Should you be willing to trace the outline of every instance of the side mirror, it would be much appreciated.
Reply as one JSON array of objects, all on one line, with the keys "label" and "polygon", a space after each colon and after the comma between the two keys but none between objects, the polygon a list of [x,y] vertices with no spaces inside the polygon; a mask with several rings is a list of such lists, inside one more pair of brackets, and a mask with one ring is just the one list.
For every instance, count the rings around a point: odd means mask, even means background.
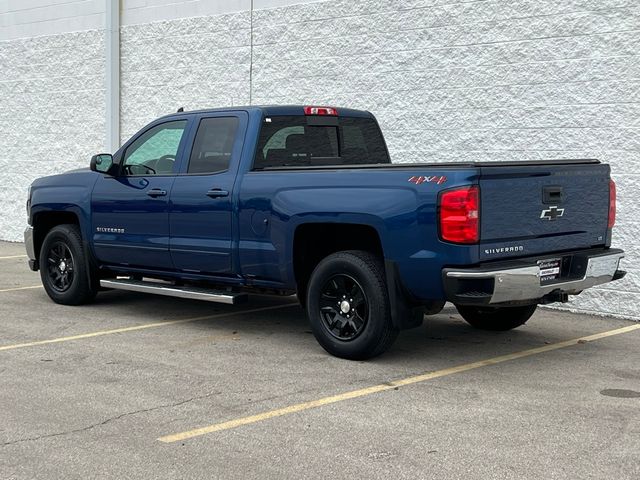
[{"label": "side mirror", "polygon": [[90,163],[90,170],[102,173],[108,173],[113,165],[113,158],[111,154],[102,153],[92,156]]}]

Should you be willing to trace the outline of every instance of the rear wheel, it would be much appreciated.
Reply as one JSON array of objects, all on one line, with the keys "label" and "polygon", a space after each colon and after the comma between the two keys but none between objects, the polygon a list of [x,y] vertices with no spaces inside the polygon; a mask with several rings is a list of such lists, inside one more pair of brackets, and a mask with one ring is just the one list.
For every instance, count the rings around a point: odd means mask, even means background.
[{"label": "rear wheel", "polygon": [[48,232],[41,247],[39,260],[41,279],[46,292],[54,302],[66,305],[77,305],[89,302],[94,299],[98,289],[91,284],[87,268],[87,263],[79,229],[75,224],[58,225]]},{"label": "rear wheel", "polygon": [[508,307],[485,307],[467,306],[455,305],[461,316],[472,326],[479,329],[495,331],[507,331],[518,327],[526,323],[536,310],[537,305],[532,305]]},{"label": "rear wheel", "polygon": [[322,347],[334,356],[350,359],[368,359],[385,352],[397,337],[398,329],[393,326],[391,318],[389,299],[382,262],[373,254],[363,251],[345,251],[332,254],[321,261],[311,275],[307,293],[307,313],[314,335]]}]

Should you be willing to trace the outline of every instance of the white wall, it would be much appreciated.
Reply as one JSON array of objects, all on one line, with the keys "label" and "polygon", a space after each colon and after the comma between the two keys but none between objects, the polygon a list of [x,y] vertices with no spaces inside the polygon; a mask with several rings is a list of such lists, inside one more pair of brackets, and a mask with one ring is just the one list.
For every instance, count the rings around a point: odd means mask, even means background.
[{"label": "white wall", "polygon": [[219,0],[215,1],[209,0],[122,0],[122,25],[129,25],[142,24],[152,22],[202,16],[210,16],[245,11],[249,11],[253,5],[253,10],[285,6],[293,4],[302,4],[322,0],[252,0]]},{"label": "white wall", "polygon": [[180,106],[189,109],[205,108],[214,105],[243,105],[249,103],[250,34],[250,14],[246,11],[210,17],[194,17],[148,24],[121,27],[121,129],[123,142],[144,125],[156,117],[176,111]]},{"label": "white wall", "polygon": [[122,3],[122,25],[127,25],[142,24],[160,21],[201,16],[210,16],[250,10],[251,4],[251,0],[228,0],[222,1],[200,0],[124,0]]},{"label": "white wall", "polygon": [[[102,30],[86,30],[70,33],[30,37],[0,41],[0,204],[2,208],[0,219],[0,239],[21,240],[26,219],[25,205],[27,186],[37,177],[86,166],[91,155],[103,147],[105,134],[105,67],[104,38]],[[48,28],[45,22],[40,22],[44,31]]]},{"label": "white wall", "polygon": [[104,0],[0,0],[0,41],[20,38],[49,35],[67,32],[100,29],[104,27]]},{"label": "white wall", "polygon": [[252,0],[199,0],[0,0],[0,41],[13,39],[105,28],[105,2],[120,2],[121,25],[132,25],[199,16],[210,16],[251,10],[252,2],[254,9],[272,8],[293,4],[302,4],[321,0]]},{"label": "white wall", "polygon": [[[640,6],[636,0],[382,0],[306,2],[279,0],[255,0],[252,21],[246,0],[225,2],[141,0],[124,0],[122,12],[122,79],[121,120],[123,140],[153,118],[178,109],[246,103],[249,98],[249,66],[253,62],[252,95],[254,103],[320,103],[369,109],[377,115],[385,132],[394,161],[507,160],[596,157],[610,163],[618,185],[620,204],[614,243],[629,252],[624,267],[630,272],[625,280],[583,294],[572,305],[582,310],[640,318],[635,306],[640,304],[640,246],[640,223],[635,212],[635,194],[640,188]],[[102,33],[96,31],[1,42],[0,59],[9,73],[0,79],[0,98],[7,98],[12,110],[0,109],[0,204],[11,207],[0,219],[0,237],[18,241],[24,220],[22,192],[32,177],[69,167],[86,165],[89,155],[102,147],[104,135]]]}]

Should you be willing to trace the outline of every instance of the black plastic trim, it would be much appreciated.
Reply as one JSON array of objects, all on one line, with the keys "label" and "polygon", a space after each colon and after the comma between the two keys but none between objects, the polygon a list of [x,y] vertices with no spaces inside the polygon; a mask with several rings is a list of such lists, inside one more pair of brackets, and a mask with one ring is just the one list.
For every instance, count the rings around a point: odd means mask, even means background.
[{"label": "black plastic trim", "polygon": [[395,262],[389,260],[385,260],[385,270],[391,310],[391,314],[393,325],[402,330],[418,327],[422,324],[424,317],[424,307],[411,301],[410,296],[402,284]]}]

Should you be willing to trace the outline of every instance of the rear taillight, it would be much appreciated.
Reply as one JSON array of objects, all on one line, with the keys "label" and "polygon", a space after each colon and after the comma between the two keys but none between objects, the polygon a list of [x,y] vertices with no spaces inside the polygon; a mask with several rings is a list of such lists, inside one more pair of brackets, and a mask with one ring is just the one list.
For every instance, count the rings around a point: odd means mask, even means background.
[{"label": "rear taillight", "polygon": [[338,114],[336,109],[332,107],[312,106],[303,107],[305,116],[306,115],[332,116],[337,116]]},{"label": "rear taillight", "polygon": [[471,244],[479,242],[479,187],[474,185],[443,191],[439,197],[439,218],[440,236],[443,241],[462,244]]},{"label": "rear taillight", "polygon": [[616,186],[614,181],[610,179],[609,184],[609,201],[608,224],[608,228],[611,229],[615,225],[616,209]]}]

